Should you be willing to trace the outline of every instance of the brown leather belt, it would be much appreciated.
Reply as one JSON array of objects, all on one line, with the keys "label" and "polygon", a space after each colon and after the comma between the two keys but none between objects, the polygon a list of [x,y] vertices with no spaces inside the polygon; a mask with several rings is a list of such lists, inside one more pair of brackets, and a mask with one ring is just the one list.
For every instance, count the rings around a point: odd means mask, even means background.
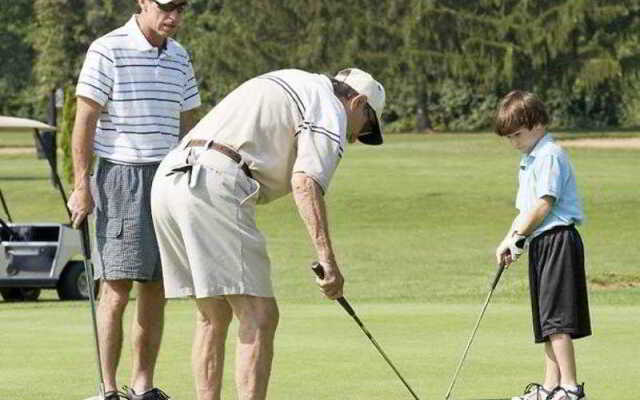
[{"label": "brown leather belt", "polygon": [[212,141],[201,139],[192,139],[187,143],[187,147],[202,147],[209,143],[208,149],[212,149],[217,151],[223,154],[238,164],[242,170],[249,178],[253,178],[251,171],[246,163],[242,159],[241,155],[234,150],[224,145],[216,143]]}]

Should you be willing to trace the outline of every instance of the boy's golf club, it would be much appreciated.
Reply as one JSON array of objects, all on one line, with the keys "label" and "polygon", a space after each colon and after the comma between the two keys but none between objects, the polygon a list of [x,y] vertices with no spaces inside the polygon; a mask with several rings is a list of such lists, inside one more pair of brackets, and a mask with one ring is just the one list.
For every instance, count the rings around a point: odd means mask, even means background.
[{"label": "boy's golf club", "polygon": [[497,271],[493,281],[489,292],[480,314],[464,351],[461,359],[458,365],[447,392],[445,396],[445,400],[449,400],[450,396],[452,392],[458,375],[461,369],[477,331],[484,314],[486,310],[495,288],[505,268],[505,265],[500,265]]},{"label": "boy's golf club", "polygon": [[[384,359],[393,370],[398,377],[411,394],[415,400],[420,400],[416,394],[402,376],[367,329],[356,314],[354,310],[344,297],[336,299],[338,302],[345,310],[356,322],[361,329],[369,339]],[[321,263],[317,262],[312,263],[312,269],[314,272],[320,279],[324,279],[324,270]]]},{"label": "boy's golf club", "polygon": [[[91,399],[103,400],[105,392],[103,374],[101,363],[101,358],[99,346],[96,310],[95,297],[95,292],[92,269],[90,263],[91,256],[88,221],[86,216],[80,227],[82,248],[83,252],[85,273],[86,277],[92,317],[93,330],[95,343],[97,367],[99,378],[97,393],[97,397],[92,397]],[[46,151],[44,151],[52,172],[55,184],[58,188],[63,199],[69,217],[71,220],[71,212],[67,205],[68,201],[62,184],[50,154]],[[39,142],[42,149],[46,149],[44,144],[40,135],[36,132],[35,136]]]}]

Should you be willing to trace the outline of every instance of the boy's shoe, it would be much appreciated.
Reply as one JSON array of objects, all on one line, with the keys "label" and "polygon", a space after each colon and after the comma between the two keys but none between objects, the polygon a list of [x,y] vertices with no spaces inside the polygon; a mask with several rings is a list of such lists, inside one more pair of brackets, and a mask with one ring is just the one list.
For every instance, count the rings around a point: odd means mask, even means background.
[{"label": "boy's shoe", "polygon": [[130,400],[172,400],[168,395],[158,388],[154,388],[142,394],[136,394],[132,388],[124,387],[127,391],[127,399]]},{"label": "boy's shoe", "polygon": [[559,386],[554,389],[545,400],[587,400],[586,394],[584,392],[584,383],[578,386],[576,391],[567,390]]},{"label": "boy's shoe", "polygon": [[117,400],[126,399],[126,396],[124,396],[124,393],[117,391],[109,391],[104,394],[104,400]]},{"label": "boy's shoe", "polygon": [[554,391],[549,391],[545,389],[542,385],[535,383],[530,383],[525,387],[524,394],[520,396],[516,396],[512,397],[512,400],[547,400]]}]

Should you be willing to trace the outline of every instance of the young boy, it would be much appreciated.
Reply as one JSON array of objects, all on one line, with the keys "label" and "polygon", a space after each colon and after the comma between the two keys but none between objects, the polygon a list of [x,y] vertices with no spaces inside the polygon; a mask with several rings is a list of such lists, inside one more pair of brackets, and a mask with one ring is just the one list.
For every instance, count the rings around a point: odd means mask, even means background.
[{"label": "young boy", "polygon": [[529,278],[535,343],[544,343],[545,369],[543,384],[529,383],[522,396],[516,396],[511,400],[586,400],[584,385],[577,385],[573,339],[589,336],[591,332],[584,264],[584,253],[582,240],[574,225],[580,225],[584,218],[573,169],[567,154],[554,142],[552,136],[545,129],[550,120],[543,104],[532,92],[512,91],[501,100],[496,118],[496,131],[499,136],[508,138],[513,147],[523,153],[519,168],[519,185],[515,207],[520,211],[496,251],[497,262],[507,267],[518,259],[524,250],[525,244],[529,244]]}]

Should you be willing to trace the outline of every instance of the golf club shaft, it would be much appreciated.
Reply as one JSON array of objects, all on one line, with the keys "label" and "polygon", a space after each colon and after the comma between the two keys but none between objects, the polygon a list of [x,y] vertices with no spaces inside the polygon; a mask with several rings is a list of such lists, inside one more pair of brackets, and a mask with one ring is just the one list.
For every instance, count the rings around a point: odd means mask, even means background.
[{"label": "golf club shaft", "polygon": [[[391,368],[402,382],[407,389],[412,395],[414,399],[419,400],[418,396],[416,394],[400,373],[386,354],[363,324],[355,314],[351,316],[357,323],[368,338]],[[346,299],[341,298],[347,305]]]},{"label": "golf club shaft", "polygon": [[461,359],[459,362],[447,392],[445,396],[445,400],[448,400],[452,392],[458,375],[460,371],[465,360],[484,314],[487,308],[495,288],[505,268],[502,264],[498,269],[495,276],[488,294],[474,328],[466,346]]},{"label": "golf club shaft", "polygon": [[[96,305],[92,269],[90,263],[91,258],[88,219],[85,217],[80,227],[81,235],[81,241],[84,259],[84,266],[88,289],[88,295],[90,303],[95,344],[97,368],[99,376],[98,391],[99,398],[104,398],[104,381],[101,363],[101,358],[98,335]],[[63,199],[66,210],[70,219],[72,214],[68,206],[67,198],[63,186],[56,169],[51,156],[46,150],[42,139],[36,130],[35,135],[41,146],[45,154],[53,175],[56,184]]]},{"label": "golf club shaft", "polygon": [[90,263],[91,256],[90,255],[90,238],[89,231],[88,220],[86,217],[80,226],[82,247],[84,258],[84,266],[90,304],[95,345],[97,369],[99,377],[98,390],[98,395],[104,397],[105,390],[103,372],[101,364],[101,356],[98,335],[97,319],[95,295],[95,288],[93,280],[93,272]]},{"label": "golf club shaft", "polygon": [[[343,308],[355,321],[377,350],[379,353],[392,369],[407,389],[411,394],[415,400],[420,400],[416,394],[394,365],[389,358],[358,317],[352,307],[344,297],[338,297],[337,301]],[[322,265],[318,262],[314,262],[312,265],[312,269],[317,276],[321,279],[324,279],[324,271]]]}]

